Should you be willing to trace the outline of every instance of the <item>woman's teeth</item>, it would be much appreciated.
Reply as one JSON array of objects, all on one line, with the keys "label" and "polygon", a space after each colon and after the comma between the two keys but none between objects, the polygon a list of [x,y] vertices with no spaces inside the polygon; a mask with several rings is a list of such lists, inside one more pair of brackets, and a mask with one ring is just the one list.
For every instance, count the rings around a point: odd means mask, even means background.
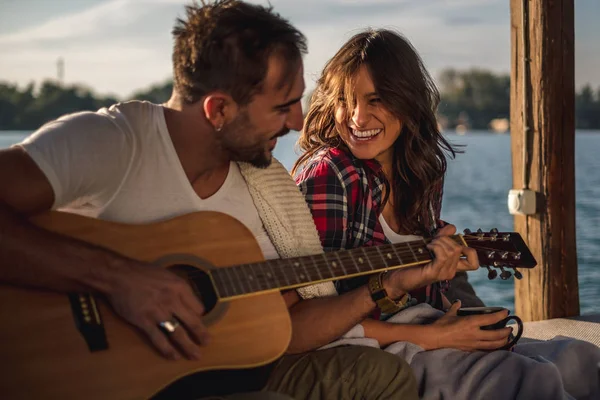
[{"label": "woman's teeth", "polygon": [[372,138],[379,134],[382,130],[383,129],[376,129],[361,131],[353,129],[351,129],[352,135],[358,140],[367,140]]}]

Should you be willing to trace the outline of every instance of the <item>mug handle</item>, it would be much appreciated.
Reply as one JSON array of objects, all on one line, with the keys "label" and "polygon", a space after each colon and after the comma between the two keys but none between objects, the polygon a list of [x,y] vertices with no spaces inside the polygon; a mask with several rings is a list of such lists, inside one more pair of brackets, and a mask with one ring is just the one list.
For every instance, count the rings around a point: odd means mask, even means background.
[{"label": "mug handle", "polygon": [[514,315],[510,316],[509,316],[502,320],[505,324],[513,318],[516,322],[518,327],[517,334],[507,344],[497,349],[500,350],[507,350],[511,348],[515,345],[522,335],[523,331],[523,325],[522,321],[518,316]]}]

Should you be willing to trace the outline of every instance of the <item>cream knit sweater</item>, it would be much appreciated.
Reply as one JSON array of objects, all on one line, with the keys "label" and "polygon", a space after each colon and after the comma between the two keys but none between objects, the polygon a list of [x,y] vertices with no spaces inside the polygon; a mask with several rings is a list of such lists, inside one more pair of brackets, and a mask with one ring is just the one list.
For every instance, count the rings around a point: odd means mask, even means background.
[{"label": "cream knit sweater", "polygon": [[[274,159],[272,163],[268,168],[262,169],[257,168],[247,163],[239,163],[240,170],[248,185],[250,193],[269,237],[281,258],[287,258],[318,254],[323,252],[315,225],[311,213],[305,200],[290,174],[278,160]],[[338,295],[333,282],[325,282],[297,289],[300,296],[305,299],[319,297]]]}]

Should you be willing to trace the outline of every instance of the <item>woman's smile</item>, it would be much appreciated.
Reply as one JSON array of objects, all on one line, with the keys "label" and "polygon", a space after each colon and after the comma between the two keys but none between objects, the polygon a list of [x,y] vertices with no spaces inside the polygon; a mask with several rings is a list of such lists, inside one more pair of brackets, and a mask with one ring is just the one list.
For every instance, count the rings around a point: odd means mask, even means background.
[{"label": "woman's smile", "polygon": [[368,141],[372,140],[378,136],[382,131],[383,133],[383,129],[380,128],[367,130],[359,130],[350,128],[350,132],[353,139],[359,141]]}]

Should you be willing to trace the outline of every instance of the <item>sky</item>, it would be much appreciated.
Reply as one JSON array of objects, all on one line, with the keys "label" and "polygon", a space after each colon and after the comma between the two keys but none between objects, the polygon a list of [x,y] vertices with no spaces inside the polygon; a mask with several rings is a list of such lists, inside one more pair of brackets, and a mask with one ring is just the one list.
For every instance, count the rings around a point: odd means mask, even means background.
[{"label": "sky", "polygon": [[[0,0],[0,79],[23,86],[32,81],[38,83],[45,79],[57,77],[57,59],[64,59],[64,83],[69,84],[83,84],[99,94],[126,98],[136,91],[170,79],[172,41],[170,32],[176,18],[183,16],[185,0]],[[405,35],[417,49],[435,79],[444,68],[465,69],[475,67],[506,73],[510,71],[510,0],[270,0],[274,10],[289,20],[308,37],[309,53],[305,58],[305,79],[308,90],[312,88],[325,63],[351,35],[367,27],[395,29]],[[576,84],[578,88],[587,83],[600,88],[600,0],[575,0],[576,68]],[[250,0],[250,2],[266,5],[267,0]]]}]

